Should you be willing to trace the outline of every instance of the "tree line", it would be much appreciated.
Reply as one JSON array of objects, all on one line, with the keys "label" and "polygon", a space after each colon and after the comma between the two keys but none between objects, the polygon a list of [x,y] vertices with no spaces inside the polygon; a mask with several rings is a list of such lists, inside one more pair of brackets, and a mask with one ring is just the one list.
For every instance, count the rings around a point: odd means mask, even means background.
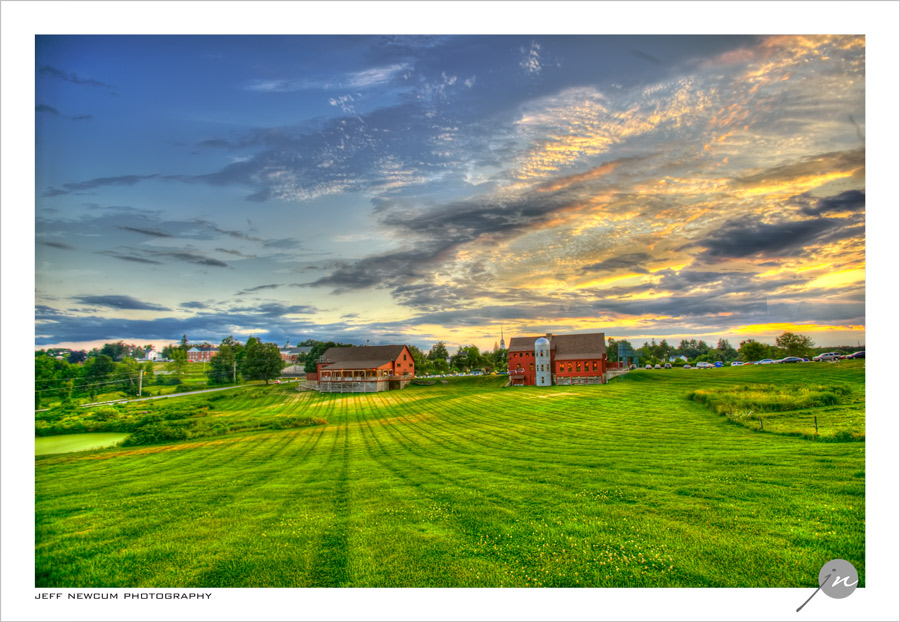
[{"label": "tree line", "polygon": [[817,347],[811,337],[793,332],[783,332],[772,345],[749,339],[740,342],[738,348],[734,348],[727,339],[720,338],[714,346],[707,344],[704,340],[690,339],[682,339],[677,346],[671,346],[665,338],[658,342],[654,339],[635,349],[629,341],[609,338],[607,350],[609,361],[618,361],[619,344],[623,345],[623,351],[633,350],[635,360],[631,360],[636,364],[661,364],[667,362],[673,357],[684,357],[688,363],[707,362],[713,363],[717,362],[730,363],[734,361],[750,362],[766,359],[777,359],[788,357],[810,358],[823,352],[832,351],[851,353],[865,348],[848,346],[834,347]]}]

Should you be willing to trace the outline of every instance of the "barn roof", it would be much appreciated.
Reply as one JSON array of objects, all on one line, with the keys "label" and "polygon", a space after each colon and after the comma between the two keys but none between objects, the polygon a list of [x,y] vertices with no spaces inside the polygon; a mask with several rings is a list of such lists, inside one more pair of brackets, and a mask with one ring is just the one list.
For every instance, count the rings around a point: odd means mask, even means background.
[{"label": "barn roof", "polygon": [[372,359],[374,360],[346,361],[335,362],[322,367],[323,370],[351,370],[374,369],[387,365],[391,362],[391,360],[379,359]]},{"label": "barn roof", "polygon": [[[564,360],[590,358],[601,358],[606,352],[605,333],[586,333],[584,334],[558,335],[545,336],[550,339],[550,348],[556,360]],[[535,342],[540,336],[532,337],[513,337],[510,342],[509,352],[524,351],[533,351]]]},{"label": "barn roof", "polygon": [[321,361],[329,363],[352,363],[356,365],[363,363],[378,363],[371,366],[378,367],[383,364],[397,359],[406,347],[405,345],[387,345],[385,346],[370,346],[336,347],[329,348],[322,356]]}]

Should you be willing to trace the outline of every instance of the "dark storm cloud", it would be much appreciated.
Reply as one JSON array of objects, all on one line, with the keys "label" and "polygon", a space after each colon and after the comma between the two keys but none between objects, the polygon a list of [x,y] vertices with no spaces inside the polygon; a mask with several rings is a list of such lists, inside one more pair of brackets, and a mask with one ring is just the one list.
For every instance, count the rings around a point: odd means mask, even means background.
[{"label": "dark storm cloud", "polygon": [[773,224],[749,222],[745,219],[735,220],[726,223],[710,236],[691,245],[705,248],[702,255],[707,258],[740,258],[758,256],[784,257],[801,255],[805,247],[821,243],[827,239],[834,239],[832,234],[846,235],[839,230],[845,223],[839,220],[824,218],[802,221],[789,221]]},{"label": "dark storm cloud", "polygon": [[860,190],[849,190],[836,195],[819,199],[809,193],[805,193],[791,198],[791,202],[800,206],[803,214],[811,216],[818,216],[830,212],[861,212],[865,210],[865,192]]},{"label": "dark storm cloud", "polygon": [[64,250],[75,250],[73,246],[60,242],[48,241],[40,242],[40,244],[51,247]]},{"label": "dark storm cloud", "polygon": [[58,79],[80,85],[107,88],[112,90],[113,86],[97,80],[88,78],[83,78],[74,73],[67,73],[55,67],[48,65],[43,65],[39,70],[39,74],[45,76]]},{"label": "dark storm cloud", "polygon": [[96,295],[94,296],[85,296],[75,297],[74,300],[89,305],[99,306],[122,310],[150,310],[167,311],[170,309],[156,304],[140,301],[130,296],[120,295]]},{"label": "dark storm cloud", "polygon": [[248,334],[235,335],[234,325],[260,328],[254,334],[263,340],[281,343],[288,337],[293,341],[301,341],[308,337],[324,339],[338,339],[346,342],[363,343],[374,335],[372,328],[349,326],[345,324],[320,324],[305,320],[284,319],[275,314],[248,313],[244,314],[232,311],[225,313],[199,313],[187,318],[168,317],[149,320],[137,320],[91,316],[75,316],[48,308],[36,309],[36,345],[42,345],[70,341],[80,341],[129,339],[140,340],[161,339],[176,342],[186,333],[193,340],[205,340],[216,344],[229,335],[234,335],[245,342]]},{"label": "dark storm cloud", "polygon": [[606,272],[624,269],[629,269],[635,272],[645,274],[649,271],[641,265],[652,259],[651,256],[645,253],[631,253],[612,258],[607,259],[600,262],[584,266],[579,271],[583,273],[590,272]]},{"label": "dark storm cloud", "polygon": [[41,113],[48,113],[57,116],[61,116],[59,110],[53,107],[48,105],[42,104],[35,106],[35,111]]},{"label": "dark storm cloud", "polygon": [[111,177],[97,178],[82,182],[75,182],[63,184],[63,189],[51,188],[42,193],[42,197],[48,197],[55,196],[107,186],[133,186],[143,181],[151,179],[158,178],[160,174],[153,174],[149,175],[127,175],[115,177]]}]

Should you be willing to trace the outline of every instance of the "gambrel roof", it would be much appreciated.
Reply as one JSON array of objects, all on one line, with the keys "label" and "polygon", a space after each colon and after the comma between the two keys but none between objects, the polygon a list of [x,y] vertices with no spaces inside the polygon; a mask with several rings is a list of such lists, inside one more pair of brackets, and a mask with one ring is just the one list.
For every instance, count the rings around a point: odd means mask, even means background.
[{"label": "gambrel roof", "polygon": [[593,358],[601,358],[607,351],[604,333],[587,333],[583,334],[557,335],[539,335],[531,337],[513,337],[510,341],[509,352],[533,352],[535,341],[541,337],[547,337],[550,341],[550,348],[556,360],[563,360]]}]

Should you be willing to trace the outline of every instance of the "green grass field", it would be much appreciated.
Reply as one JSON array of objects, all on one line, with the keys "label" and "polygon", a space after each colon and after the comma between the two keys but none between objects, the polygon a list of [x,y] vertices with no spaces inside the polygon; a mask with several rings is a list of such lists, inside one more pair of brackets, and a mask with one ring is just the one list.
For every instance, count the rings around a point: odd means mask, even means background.
[{"label": "green grass field", "polygon": [[[865,586],[864,439],[864,363],[633,372],[607,386],[502,388],[505,378],[481,378],[378,394],[322,395],[276,386],[228,392],[196,416],[219,422],[218,433],[256,418],[262,428],[279,418],[318,418],[329,423],[298,429],[250,429],[170,444],[108,449],[36,458],[36,585],[41,587],[132,586],[177,587],[427,586],[802,587],[813,585],[823,562],[838,557],[852,562]],[[837,403],[763,414],[796,420],[790,427],[745,425],[688,396],[699,389],[752,399],[752,386],[842,386]],[[820,437],[789,434],[812,413],[818,417]],[[825,442],[838,428],[853,432],[835,438]]]}]

